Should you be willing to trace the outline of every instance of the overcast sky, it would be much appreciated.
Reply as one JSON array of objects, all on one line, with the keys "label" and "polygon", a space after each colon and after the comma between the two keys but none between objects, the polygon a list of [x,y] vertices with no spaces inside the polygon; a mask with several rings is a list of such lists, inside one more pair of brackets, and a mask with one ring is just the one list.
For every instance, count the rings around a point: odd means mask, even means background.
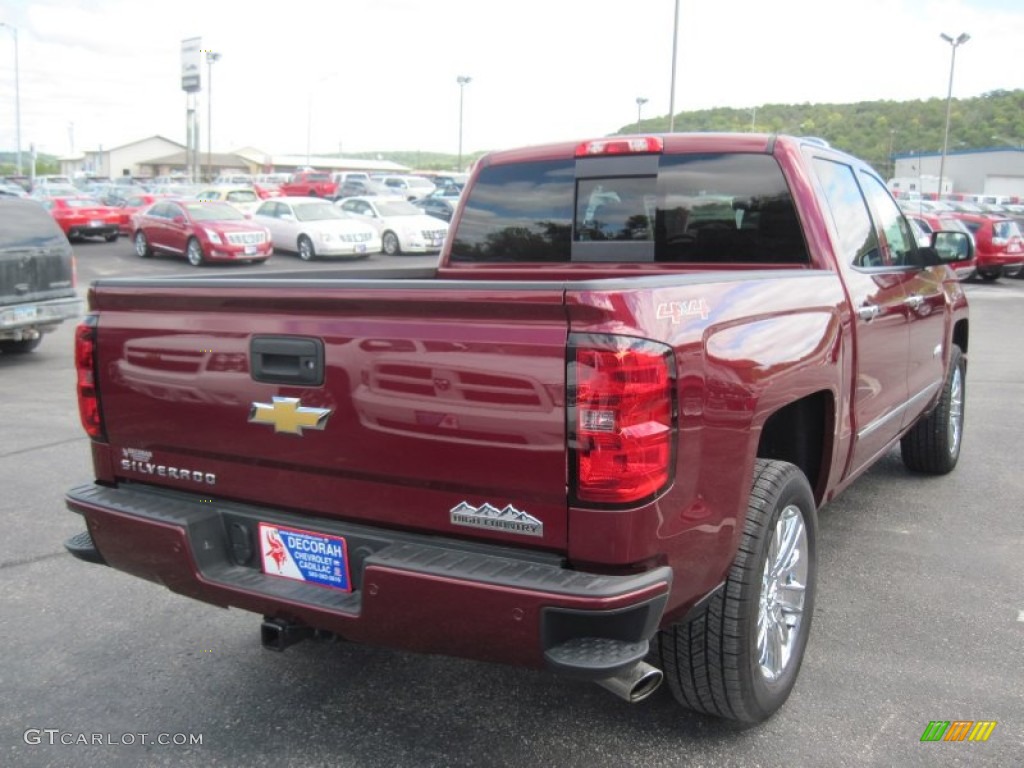
[{"label": "overcast sky", "polygon": [[[604,135],[637,119],[637,97],[647,97],[643,117],[669,114],[674,0],[288,0],[271,3],[264,0],[2,0],[0,21],[18,28],[22,146],[60,155],[87,149],[109,148],[155,134],[185,143],[186,99],[180,84],[182,39],[195,37],[224,56],[213,67],[213,150],[222,152],[251,145],[272,153],[306,153],[308,124],[313,152],[400,150],[458,152],[460,74],[473,79],[464,89],[463,152]],[[992,90],[1024,88],[1024,0],[680,0],[675,108],[677,112],[721,106],[747,108],[762,104],[946,98],[951,49],[938,35],[969,33],[972,40],[957,49],[954,97],[972,97]],[[0,149],[15,149],[14,46],[11,30],[0,27]],[[207,148],[207,82],[200,96],[201,148]]]}]

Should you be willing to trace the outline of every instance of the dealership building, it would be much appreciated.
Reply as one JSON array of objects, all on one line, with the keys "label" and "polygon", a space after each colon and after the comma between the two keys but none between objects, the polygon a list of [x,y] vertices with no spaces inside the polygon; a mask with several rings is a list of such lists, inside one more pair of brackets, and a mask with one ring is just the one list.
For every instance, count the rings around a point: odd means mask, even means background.
[{"label": "dealership building", "polygon": [[[1024,200],[1024,147],[993,147],[988,148],[950,151],[946,154],[941,189],[942,195],[969,194],[999,197],[1014,197]],[[911,152],[894,155],[894,177],[889,183],[890,189],[900,195],[934,195],[940,190],[939,179],[942,154],[937,152]]]}]

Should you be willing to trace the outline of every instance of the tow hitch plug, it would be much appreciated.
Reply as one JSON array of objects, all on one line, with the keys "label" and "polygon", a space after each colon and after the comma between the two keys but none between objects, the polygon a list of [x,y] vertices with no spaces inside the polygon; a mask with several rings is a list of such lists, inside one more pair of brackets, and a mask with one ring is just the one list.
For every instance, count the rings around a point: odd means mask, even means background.
[{"label": "tow hitch plug", "polygon": [[261,625],[261,641],[264,648],[280,652],[293,645],[314,635],[314,629],[306,625],[278,618],[265,617]]}]

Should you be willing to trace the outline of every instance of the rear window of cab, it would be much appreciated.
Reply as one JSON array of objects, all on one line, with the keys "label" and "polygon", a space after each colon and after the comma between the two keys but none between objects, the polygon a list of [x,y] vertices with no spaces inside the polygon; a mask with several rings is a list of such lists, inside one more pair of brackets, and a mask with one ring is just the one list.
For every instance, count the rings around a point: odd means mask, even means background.
[{"label": "rear window of cab", "polygon": [[788,186],[776,160],[767,154],[661,155],[565,159],[488,166],[482,169],[465,202],[450,254],[451,262],[528,262],[809,263],[807,250]]}]

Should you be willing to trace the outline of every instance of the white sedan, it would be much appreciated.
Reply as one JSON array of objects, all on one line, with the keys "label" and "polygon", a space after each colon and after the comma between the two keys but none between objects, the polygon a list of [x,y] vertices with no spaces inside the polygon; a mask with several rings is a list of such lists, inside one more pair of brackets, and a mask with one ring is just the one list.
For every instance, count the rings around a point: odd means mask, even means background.
[{"label": "white sedan", "polygon": [[263,201],[252,218],[269,229],[275,249],[296,252],[300,258],[307,261],[319,256],[345,256],[362,257],[381,252],[381,237],[377,230],[362,219],[350,216],[322,198],[290,196],[271,198]]},{"label": "white sedan", "polygon": [[449,227],[447,223],[428,215],[408,201],[400,198],[370,197],[350,197],[338,201],[334,204],[344,211],[356,215],[376,228],[381,235],[383,251],[387,254],[440,252]]},{"label": "white sedan", "polygon": [[259,205],[260,199],[254,189],[248,186],[218,185],[203,189],[196,194],[196,199],[204,201],[219,201],[228,203],[245,214],[252,214]]}]

